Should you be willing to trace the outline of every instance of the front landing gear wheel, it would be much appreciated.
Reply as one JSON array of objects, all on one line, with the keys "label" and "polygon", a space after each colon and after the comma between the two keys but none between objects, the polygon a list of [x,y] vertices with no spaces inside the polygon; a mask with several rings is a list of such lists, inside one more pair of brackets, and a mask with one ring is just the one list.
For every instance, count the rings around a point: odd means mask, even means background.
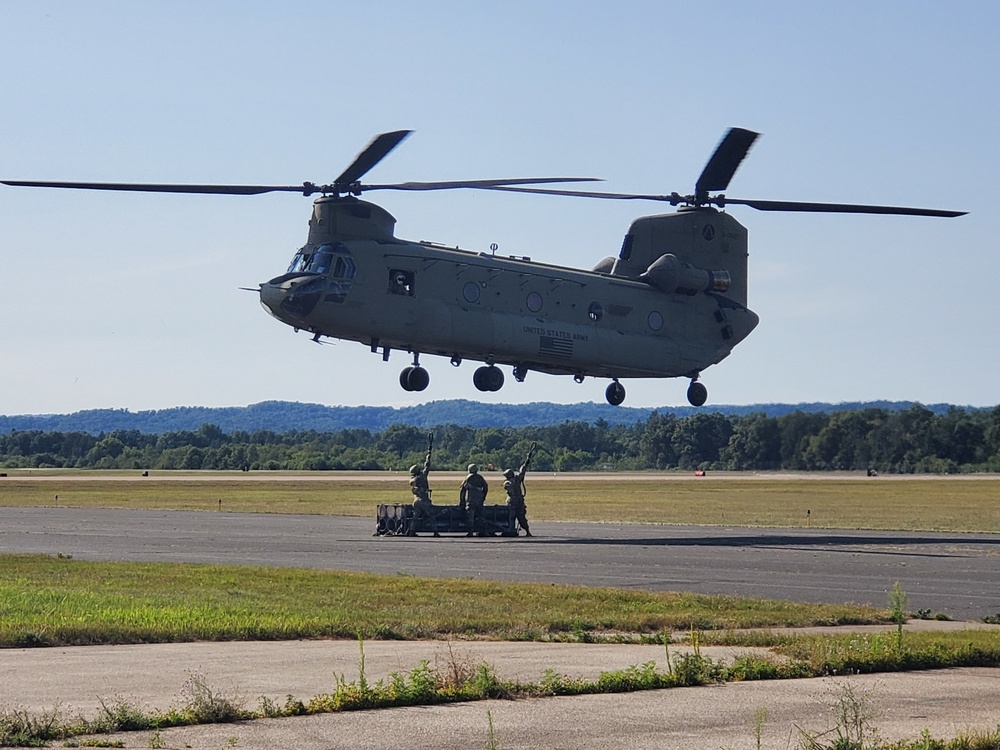
[{"label": "front landing gear wheel", "polygon": [[426,389],[429,384],[430,379],[429,374],[423,367],[417,366],[410,366],[401,371],[399,379],[401,387],[407,391],[422,391]]},{"label": "front landing gear wheel", "polygon": [[502,388],[505,379],[502,371],[494,365],[477,368],[474,373],[473,382],[477,389],[484,392],[489,391],[497,392]]},{"label": "front landing gear wheel", "polygon": [[616,406],[620,405],[625,400],[626,394],[625,388],[615,379],[606,389],[606,398],[609,404]]},{"label": "front landing gear wheel", "polygon": [[687,391],[687,399],[692,406],[698,407],[702,406],[706,403],[708,396],[707,388],[702,384],[696,381],[692,381]]}]

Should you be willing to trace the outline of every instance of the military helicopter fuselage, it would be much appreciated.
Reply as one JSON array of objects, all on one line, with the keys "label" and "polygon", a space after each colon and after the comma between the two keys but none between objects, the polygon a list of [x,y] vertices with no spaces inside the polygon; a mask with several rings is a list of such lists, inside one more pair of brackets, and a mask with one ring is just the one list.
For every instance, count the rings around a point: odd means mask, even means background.
[{"label": "military helicopter fuselage", "polygon": [[[456,365],[467,359],[485,362],[473,378],[477,389],[498,390],[504,380],[496,365],[512,365],[515,379],[522,380],[529,371],[607,378],[692,377],[726,357],[757,325],[758,316],[747,308],[747,232],[733,217],[709,207],[637,219],[631,226],[617,258],[607,258],[590,271],[536,262],[524,257],[508,257],[395,238],[395,219],[380,206],[354,198],[327,196],[315,200],[308,240],[295,256],[287,273],[261,285],[262,305],[282,322],[315,335],[364,342],[387,360],[392,349],[412,353],[415,362],[399,376],[404,389],[420,390],[428,384],[418,360],[420,354],[447,356]],[[607,398],[615,402],[614,382]]]},{"label": "military helicopter fuselage", "polygon": [[[403,350],[414,357],[398,378],[406,391],[424,391],[431,377],[418,359],[424,354],[446,356],[456,366],[466,359],[484,363],[474,371],[473,384],[481,391],[499,391],[506,379],[499,365],[511,366],[514,379],[522,382],[530,371],[570,375],[579,383],[587,377],[611,378],[605,394],[609,404],[622,404],[626,394],[619,378],[691,378],[686,397],[693,406],[705,404],[708,390],[697,380],[704,369],[723,360],[757,326],[758,316],[747,307],[747,231],[721,208],[735,203],[764,211],[794,211],[955,217],[963,212],[902,207],[738,199],[712,192],[725,190],[759,134],[733,127],[723,137],[697,180],[693,195],[650,195],[539,188],[540,184],[589,181],[593,178],[527,178],[364,185],[359,180],[411,133],[403,130],[379,134],[332,183],[321,186],[308,182],[293,186],[1,181],[16,186],[102,190],[244,195],[284,191],[316,195],[306,244],[296,253],[287,272],[259,286],[260,302],[277,320],[314,335],[362,342],[388,361],[392,350]],[[523,257],[499,255],[395,238],[395,219],[381,207],[357,197],[369,190],[426,190],[475,189],[620,200],[660,201],[679,208],[673,213],[638,218],[631,224],[617,257],[607,257],[590,270],[546,264]]]}]

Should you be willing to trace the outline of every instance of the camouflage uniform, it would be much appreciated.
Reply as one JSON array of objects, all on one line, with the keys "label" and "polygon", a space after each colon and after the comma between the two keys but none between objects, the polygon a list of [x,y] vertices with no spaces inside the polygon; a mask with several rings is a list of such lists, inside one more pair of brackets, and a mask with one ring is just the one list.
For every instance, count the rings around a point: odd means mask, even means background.
[{"label": "camouflage uniform", "polygon": [[[415,527],[424,519],[433,520],[434,515],[428,479],[430,464],[431,453],[429,449],[423,467],[414,464],[410,469],[411,478],[409,482],[411,491],[414,497],[413,504],[413,517],[406,535],[411,536],[416,536]],[[435,529],[434,536],[440,536]]]},{"label": "camouflage uniform", "polygon": [[513,469],[507,469],[504,473],[505,480],[504,487],[507,497],[507,504],[516,518],[517,523],[523,528],[528,537],[532,536],[527,522],[526,511],[524,480],[528,465],[527,460],[521,466],[516,474]]},{"label": "camouflage uniform", "polygon": [[468,473],[460,488],[460,505],[466,509],[468,528],[467,536],[472,536],[477,530],[477,518],[481,522],[485,502],[488,491],[488,485],[486,481],[478,472],[477,464],[469,464]]}]

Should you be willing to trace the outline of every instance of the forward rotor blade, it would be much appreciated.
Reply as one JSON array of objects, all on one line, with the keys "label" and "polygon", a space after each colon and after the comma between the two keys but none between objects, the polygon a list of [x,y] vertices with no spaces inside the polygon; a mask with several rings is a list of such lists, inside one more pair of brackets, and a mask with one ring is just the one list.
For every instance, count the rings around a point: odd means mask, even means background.
[{"label": "forward rotor blade", "polygon": [[309,185],[287,186],[214,185],[186,184],[158,184],[67,182],[2,180],[3,185],[18,186],[118,191],[177,193],[246,195],[254,195],[272,192],[294,192],[303,193],[309,189]]},{"label": "forward rotor blade", "polygon": [[719,196],[719,205],[735,204],[748,206],[763,211],[848,213],[881,214],[906,215],[940,217],[958,217],[966,214],[966,212],[905,207],[804,202],[747,200],[735,199]]},{"label": "forward rotor blade", "polygon": [[376,184],[372,185],[364,184],[357,186],[360,192],[380,190],[426,191],[468,188],[477,189],[490,189],[513,185],[521,185],[559,183],[592,182],[603,181],[599,178],[561,177],[563,178],[530,178],[494,179],[459,181],[413,182],[390,184]]},{"label": "forward rotor blade", "polygon": [[739,166],[746,156],[759,134],[755,132],[738,128],[732,128],[726,134],[707,163],[696,184],[696,195],[703,196],[709,192],[725,190]]},{"label": "forward rotor blade", "polygon": [[333,183],[337,187],[346,187],[356,182],[371,169],[413,131],[407,130],[402,130],[380,134],[372,140],[366,147]]}]

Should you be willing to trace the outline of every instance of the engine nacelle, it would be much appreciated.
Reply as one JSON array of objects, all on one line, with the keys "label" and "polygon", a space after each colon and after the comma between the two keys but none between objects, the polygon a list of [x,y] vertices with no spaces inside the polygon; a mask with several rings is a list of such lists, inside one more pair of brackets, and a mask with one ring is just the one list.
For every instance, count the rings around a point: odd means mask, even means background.
[{"label": "engine nacelle", "polygon": [[676,293],[694,295],[700,292],[709,291],[724,293],[729,289],[731,281],[730,273],[725,270],[708,270],[696,267],[680,260],[673,254],[660,255],[638,278],[668,293]]}]

